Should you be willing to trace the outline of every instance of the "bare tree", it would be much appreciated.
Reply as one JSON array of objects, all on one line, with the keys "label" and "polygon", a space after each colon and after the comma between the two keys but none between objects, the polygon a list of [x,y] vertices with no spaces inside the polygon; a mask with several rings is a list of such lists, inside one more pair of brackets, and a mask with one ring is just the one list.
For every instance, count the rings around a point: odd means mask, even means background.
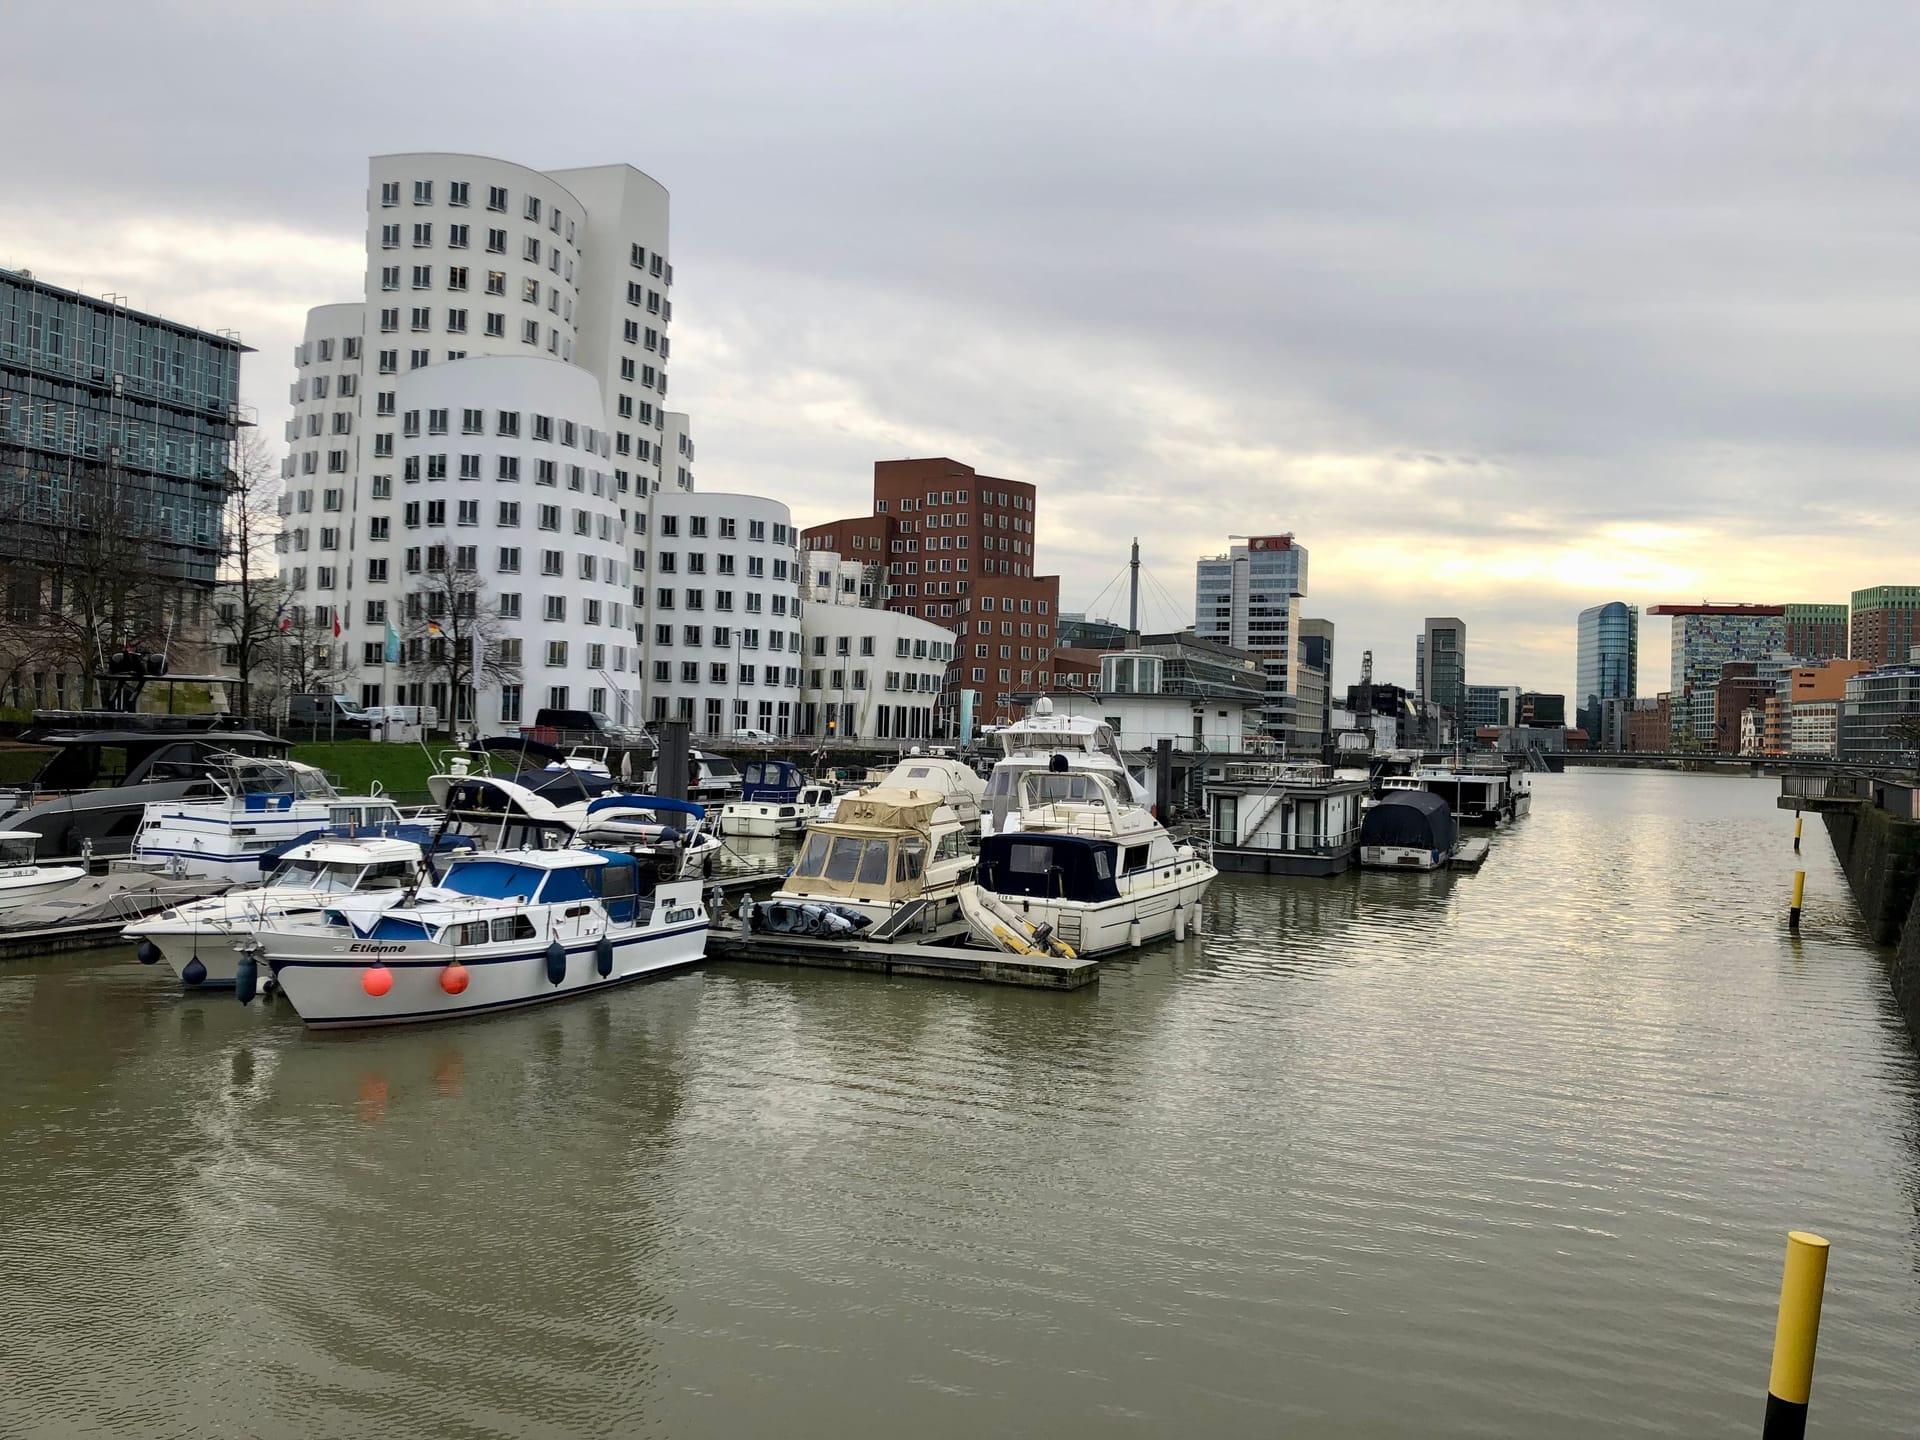
[{"label": "bare tree", "polygon": [[37,657],[81,678],[80,704],[94,704],[99,674],[122,650],[165,651],[206,591],[187,580],[163,496],[147,482],[109,467],[75,466],[56,483],[30,483],[9,495],[6,513],[0,516],[7,551],[17,558],[7,606],[9,622],[38,632]]},{"label": "bare tree", "polygon": [[278,575],[274,541],[280,527],[277,509],[281,486],[277,468],[257,430],[243,430],[233,449],[224,530],[224,575],[228,595],[217,606],[214,630],[216,642],[230,650],[237,684],[235,711],[244,714],[250,711],[255,673],[279,658],[280,621],[286,618],[287,596]]},{"label": "bare tree", "polygon": [[283,695],[338,693],[357,669],[350,661],[343,660],[335,639],[330,608],[289,603],[280,621],[285,626],[276,630],[277,639],[272,642],[272,668]]},{"label": "bare tree", "polygon": [[447,565],[444,555],[429,554],[429,568],[405,596],[404,661],[409,675],[444,688],[448,703],[440,708],[447,725],[474,718],[477,689],[519,681],[522,671],[517,639],[510,636],[477,571]]}]

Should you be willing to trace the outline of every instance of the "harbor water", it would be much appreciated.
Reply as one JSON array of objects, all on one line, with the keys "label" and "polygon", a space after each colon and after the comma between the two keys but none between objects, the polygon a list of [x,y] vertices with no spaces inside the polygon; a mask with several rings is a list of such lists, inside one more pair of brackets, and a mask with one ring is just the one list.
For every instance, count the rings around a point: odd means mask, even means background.
[{"label": "harbor water", "polygon": [[[744,966],[719,967],[483,1022],[335,1035],[306,1034],[288,1010],[181,993],[122,951],[0,965],[0,1432],[10,1436],[1129,1435],[1756,1436],[1787,1230],[1813,1228],[1834,1242],[1810,1416],[1817,1435],[1913,1436],[1920,1418],[1920,1066],[1818,824],[1796,860],[1774,781],[1638,772],[1538,777],[1533,815],[1499,837],[1479,873],[1219,881],[1203,935],[1108,964],[1096,988],[1065,994]],[[1800,936],[1784,926],[1792,870],[1810,872]]]}]

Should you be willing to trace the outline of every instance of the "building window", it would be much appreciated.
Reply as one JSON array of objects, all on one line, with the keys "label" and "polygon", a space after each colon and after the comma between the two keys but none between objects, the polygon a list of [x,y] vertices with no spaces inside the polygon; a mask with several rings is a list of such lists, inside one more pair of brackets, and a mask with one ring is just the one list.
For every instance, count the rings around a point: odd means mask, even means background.
[{"label": "building window", "polygon": [[414,224],[412,234],[412,243],[414,248],[429,248],[432,244],[432,225],[429,221]]}]

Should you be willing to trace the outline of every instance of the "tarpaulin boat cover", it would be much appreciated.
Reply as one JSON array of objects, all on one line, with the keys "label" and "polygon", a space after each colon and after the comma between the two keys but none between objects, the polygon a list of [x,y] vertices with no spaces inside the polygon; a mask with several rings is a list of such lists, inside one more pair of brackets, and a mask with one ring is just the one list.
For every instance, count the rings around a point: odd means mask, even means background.
[{"label": "tarpaulin boat cover", "polygon": [[1457,827],[1447,802],[1439,796],[1425,791],[1389,791],[1367,812],[1363,821],[1359,841],[1362,847],[1382,846],[1427,850],[1449,850],[1455,843]]},{"label": "tarpaulin boat cover", "polygon": [[1072,835],[1043,832],[1019,832],[984,837],[980,848],[977,876],[980,887],[996,894],[1095,902],[1119,898],[1114,876],[1117,847],[1113,842]]}]

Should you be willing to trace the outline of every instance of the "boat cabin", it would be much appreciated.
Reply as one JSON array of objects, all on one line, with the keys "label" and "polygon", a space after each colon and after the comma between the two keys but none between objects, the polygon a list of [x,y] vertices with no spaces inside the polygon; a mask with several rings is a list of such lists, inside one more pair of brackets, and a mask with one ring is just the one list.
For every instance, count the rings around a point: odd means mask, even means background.
[{"label": "boat cabin", "polygon": [[342,894],[405,889],[417,879],[419,847],[409,842],[399,841],[385,844],[361,845],[310,843],[284,857],[263,883],[268,890]]},{"label": "boat cabin", "polygon": [[1123,866],[1146,869],[1151,847],[1145,843],[1125,848],[1110,840],[1070,834],[1017,832],[988,836],[982,840],[977,874],[980,887],[997,895],[1096,903],[1120,898],[1116,877]]},{"label": "boat cabin", "polygon": [[750,760],[741,768],[742,800],[775,803],[796,802],[805,777],[796,765],[781,760]]}]

